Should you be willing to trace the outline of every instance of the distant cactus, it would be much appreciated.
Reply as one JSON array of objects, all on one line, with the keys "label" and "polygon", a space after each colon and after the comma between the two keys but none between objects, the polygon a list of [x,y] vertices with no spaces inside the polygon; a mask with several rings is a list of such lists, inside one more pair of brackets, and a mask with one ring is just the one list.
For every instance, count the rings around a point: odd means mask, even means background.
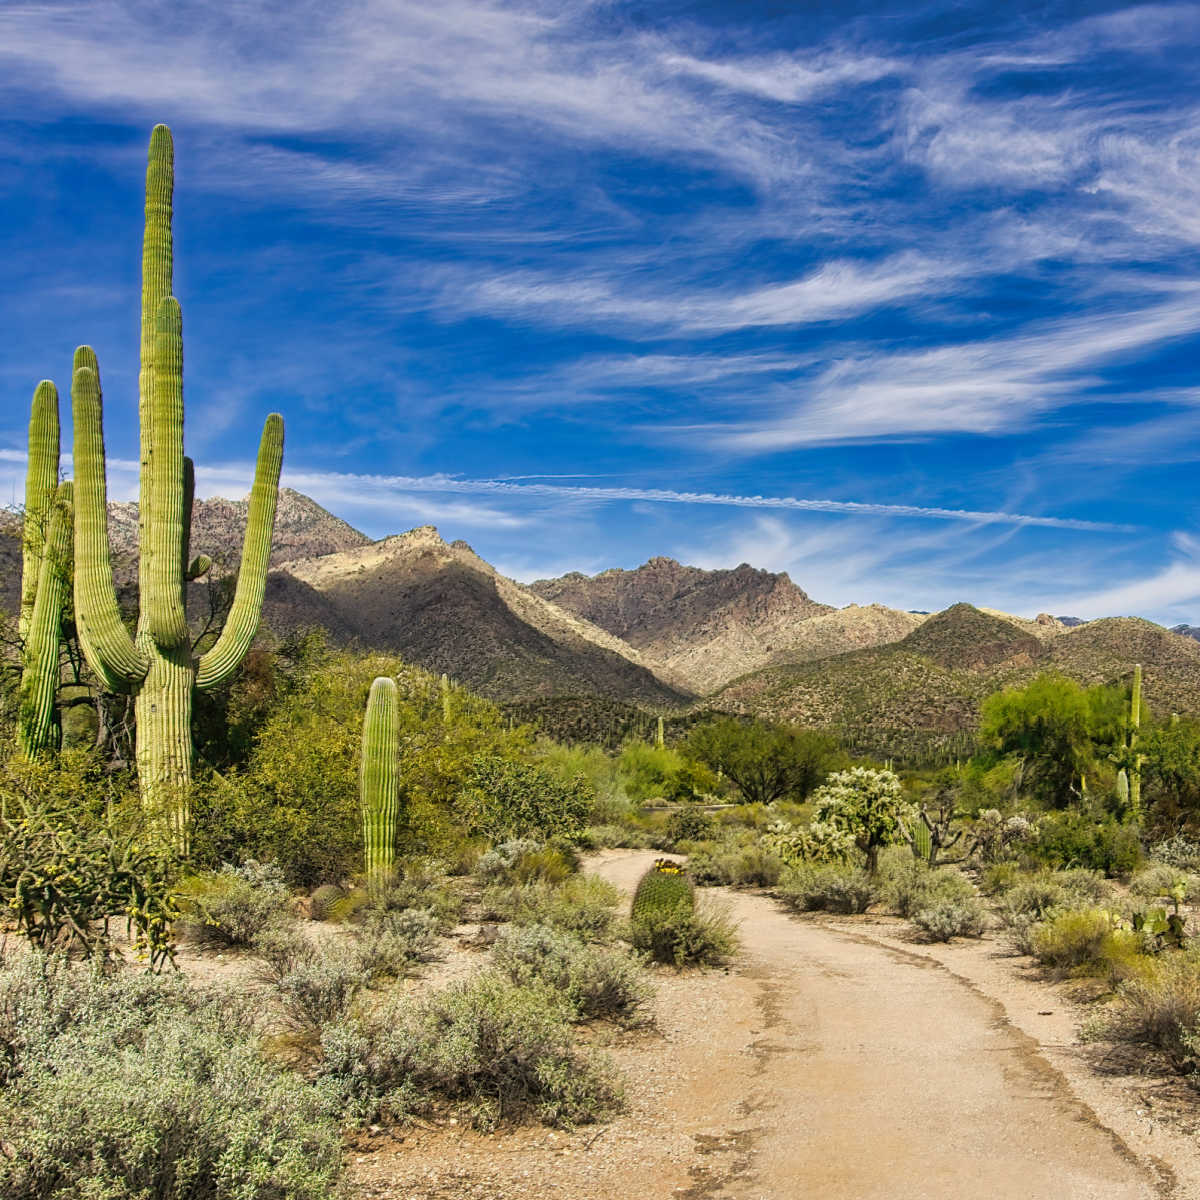
[{"label": "distant cactus", "polygon": [[66,601],[72,525],[72,484],[59,482],[60,429],[57,390],[51,381],[42,381],[35,390],[30,416],[22,548],[22,582],[18,631],[22,644],[22,674],[17,736],[20,753],[30,758],[58,744],[59,730],[55,700],[59,682],[59,658],[63,609]]},{"label": "distant cactus", "polygon": [[215,645],[197,657],[193,652],[185,612],[185,584],[212,565],[201,557],[188,563],[195,470],[183,453],[182,323],[179,304],[171,294],[172,271],[173,144],[169,128],[159,124],[151,135],[146,183],[139,403],[140,427],[139,566],[140,613],[133,637],[123,623],[113,582],[107,526],[107,490],[99,368],[94,352],[84,345],[76,351],[72,386],[76,488],[75,557],[75,612],[80,643],[90,667],[107,687],[135,695],[136,756],[143,803],[177,850],[186,850],[189,824],[188,794],[192,765],[191,716],[194,690],[216,689],[232,675],[250,647],[259,625],[276,510],[284,428],[278,413],[267,417],[259,450],[240,568],[232,608]]},{"label": "distant cactus", "polygon": [[399,720],[396,683],[392,678],[380,677],[373,681],[369,694],[363,728],[360,791],[364,836],[365,873],[369,892],[377,893],[386,887],[392,873],[399,800]]},{"label": "distant cactus", "polygon": [[915,823],[911,831],[911,846],[914,856],[924,862],[928,863],[932,855],[933,845],[932,833],[925,823]]},{"label": "distant cactus", "polygon": [[635,925],[653,917],[680,910],[690,912],[694,910],[695,900],[693,884],[680,864],[664,859],[658,859],[651,868],[644,873],[638,884],[632,901],[631,920]]},{"label": "distant cactus", "polygon": [[1130,716],[1129,747],[1133,755],[1128,775],[1130,820],[1136,825],[1140,825],[1143,818],[1141,796],[1141,768],[1144,757],[1136,752],[1140,731],[1142,699],[1142,664],[1135,664],[1131,693]]}]

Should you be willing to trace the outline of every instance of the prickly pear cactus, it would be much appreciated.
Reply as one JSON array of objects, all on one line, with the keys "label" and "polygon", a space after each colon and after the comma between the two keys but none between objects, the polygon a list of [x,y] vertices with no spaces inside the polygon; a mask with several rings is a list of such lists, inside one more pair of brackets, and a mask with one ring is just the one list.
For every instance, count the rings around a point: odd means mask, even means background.
[{"label": "prickly pear cactus", "polygon": [[631,918],[635,924],[657,915],[681,909],[692,912],[695,902],[693,885],[680,864],[668,859],[659,859],[642,877],[638,884],[632,903]]}]

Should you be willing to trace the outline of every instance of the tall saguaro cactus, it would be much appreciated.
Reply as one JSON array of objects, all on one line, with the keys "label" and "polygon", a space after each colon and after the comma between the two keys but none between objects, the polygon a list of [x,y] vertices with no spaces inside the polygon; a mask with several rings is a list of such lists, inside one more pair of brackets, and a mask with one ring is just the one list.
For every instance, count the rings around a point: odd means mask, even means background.
[{"label": "tall saguaro cactus", "polygon": [[60,431],[57,389],[48,379],[36,387],[31,408],[22,549],[22,580],[19,631],[23,649],[21,691],[17,733],[19,750],[29,758],[56,744],[58,734],[55,701],[59,680],[59,658],[62,612],[66,595],[65,567],[69,556],[72,515],[71,483],[59,484]]},{"label": "tall saguaro cactus", "polygon": [[188,564],[194,477],[192,462],[183,453],[182,323],[179,304],[171,293],[173,265],[172,239],[173,147],[170,130],[159,124],[151,135],[146,191],[139,402],[141,456],[139,510],[139,616],[133,636],[122,622],[113,580],[107,526],[106,470],[99,368],[94,352],[84,345],[76,352],[72,385],[76,490],[75,559],[75,608],[80,642],[90,666],[107,686],[135,693],[136,753],[142,800],[153,816],[163,821],[176,848],[187,849],[187,792],[192,766],[191,718],[193,689],[213,689],[227,680],[249,649],[259,625],[276,510],[283,443],[283,419],[276,413],[267,418],[259,450],[240,567],[231,612],[215,644],[199,657],[193,653],[186,620],[185,584],[208,568],[206,558]]},{"label": "tall saguaro cactus", "polygon": [[396,682],[389,677],[377,677],[371,685],[364,719],[360,776],[360,796],[363,822],[365,867],[368,890],[376,894],[384,887],[392,872],[399,801],[399,719]]},{"label": "tall saguaro cactus", "polygon": [[1142,819],[1141,782],[1141,769],[1143,758],[1136,749],[1140,734],[1142,679],[1142,667],[1140,663],[1135,665],[1131,693],[1129,741],[1129,748],[1132,753],[1129,771],[1129,799],[1131,820],[1140,826]]}]

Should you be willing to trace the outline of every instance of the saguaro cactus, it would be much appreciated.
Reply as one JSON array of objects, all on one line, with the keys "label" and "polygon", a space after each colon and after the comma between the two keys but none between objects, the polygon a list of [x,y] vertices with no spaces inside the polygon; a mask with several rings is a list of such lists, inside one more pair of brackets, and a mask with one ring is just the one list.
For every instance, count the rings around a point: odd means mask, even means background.
[{"label": "saguaro cactus", "polygon": [[1130,818],[1136,824],[1140,825],[1143,818],[1141,796],[1141,768],[1143,761],[1143,756],[1137,753],[1136,749],[1140,734],[1142,679],[1142,667],[1140,663],[1135,665],[1132,682],[1130,712],[1129,747],[1132,754],[1128,777]]},{"label": "saguaro cactus", "polygon": [[208,568],[207,559],[188,562],[194,479],[193,465],[183,452],[182,325],[179,304],[170,293],[173,267],[172,240],[173,148],[170,130],[159,124],[151,135],[146,191],[139,401],[141,459],[139,509],[139,618],[132,637],[122,622],[111,571],[100,379],[95,353],[85,345],[76,352],[72,387],[77,514],[75,528],[75,608],[80,643],[92,669],[108,687],[135,693],[136,754],[142,798],[150,813],[163,821],[176,848],[187,849],[187,793],[192,763],[191,718],[193,688],[213,689],[228,679],[250,647],[259,624],[276,509],[283,442],[283,419],[276,413],[268,416],[261,440],[238,579],[231,611],[215,645],[197,657],[192,651],[185,613],[185,584]]},{"label": "saguaro cactus", "polygon": [[43,381],[36,387],[31,408],[22,549],[23,553],[19,632],[23,649],[21,692],[17,733],[19,750],[29,758],[58,742],[55,700],[59,679],[59,658],[62,612],[66,594],[66,565],[69,556],[72,516],[70,483],[58,484],[60,433],[57,390],[51,381]]},{"label": "saguaro cactus", "polygon": [[392,872],[399,801],[399,720],[396,682],[389,677],[378,677],[373,682],[369,693],[363,727],[360,796],[363,822],[365,867],[368,890],[375,895],[385,886]]}]

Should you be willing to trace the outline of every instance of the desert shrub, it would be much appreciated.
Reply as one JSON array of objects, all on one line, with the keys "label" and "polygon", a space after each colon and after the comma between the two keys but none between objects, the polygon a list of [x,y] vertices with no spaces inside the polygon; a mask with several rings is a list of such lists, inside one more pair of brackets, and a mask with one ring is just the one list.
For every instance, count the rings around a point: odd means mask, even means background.
[{"label": "desert shrub", "polygon": [[300,1078],[266,1063],[258,1052],[249,1016],[239,1003],[202,997],[182,980],[121,971],[108,975],[31,953],[0,965],[0,1120],[5,1145],[0,1157],[0,1192],[9,1200],[139,1197],[148,1200],[332,1200],[341,1157],[341,1132],[325,1099]]},{"label": "desert shrub", "polygon": [[617,1109],[621,1091],[607,1060],[576,1048],[572,1040],[569,1008],[547,988],[519,987],[495,972],[486,972],[415,1001],[400,998],[365,1018],[329,1025],[322,1031],[322,1085],[356,1118],[365,1122],[386,1116],[400,1119],[426,1110],[438,1099],[462,1104],[478,1126],[533,1116],[547,1124],[569,1126],[591,1122]]},{"label": "desert shrub", "polygon": [[799,866],[805,864],[832,864],[845,865],[856,855],[855,839],[850,832],[831,823],[818,821],[805,825],[794,825],[781,821],[769,825],[763,840],[766,846],[788,866]]},{"label": "desert shrub", "polygon": [[1135,829],[1111,819],[1099,820],[1084,812],[1069,810],[1045,815],[1039,823],[1036,836],[1027,851],[1032,859],[1054,869],[1079,867],[1099,871],[1108,876],[1129,875],[1142,861],[1141,845]]},{"label": "desert shrub", "polygon": [[825,864],[794,867],[784,872],[776,889],[777,895],[790,907],[804,911],[823,910],[840,913],[863,913],[877,898],[876,886],[865,870],[855,867]]},{"label": "desert shrub", "polygon": [[484,890],[481,899],[482,916],[487,920],[509,921],[517,925],[545,924],[574,933],[587,941],[605,941],[612,937],[617,917],[616,911],[621,899],[619,891],[607,881],[591,875],[574,875],[558,888],[542,883],[519,885],[494,885]]},{"label": "desert shrub", "polygon": [[1160,841],[1151,846],[1149,854],[1151,859],[1183,871],[1200,873],[1200,842],[1190,838],[1181,833],[1177,833],[1170,838]]},{"label": "desert shrub", "polygon": [[710,815],[699,808],[686,808],[671,812],[668,816],[666,826],[666,834],[668,841],[672,844],[701,841],[709,839],[713,836],[715,825]]},{"label": "desert shrub", "polygon": [[407,973],[417,963],[433,958],[441,923],[436,914],[428,909],[405,908],[401,909],[376,909],[367,911],[354,943],[354,953],[361,971],[370,978],[385,976],[399,977]]},{"label": "desert shrub", "polygon": [[979,885],[980,891],[987,896],[994,896],[1008,891],[1023,879],[1025,875],[1017,863],[1009,861],[991,863],[983,870]]},{"label": "desert shrub", "polygon": [[783,862],[775,852],[762,842],[745,843],[735,838],[728,838],[722,842],[706,842],[693,847],[688,859],[688,874],[699,886],[732,886],[769,887],[777,883],[783,868]]},{"label": "desert shrub", "polygon": [[1130,894],[1141,899],[1149,899],[1168,896],[1182,884],[1185,894],[1194,890],[1195,878],[1185,871],[1163,863],[1149,863],[1135,874],[1130,882]]},{"label": "desert shrub", "polygon": [[521,838],[503,842],[481,856],[476,867],[476,875],[485,882],[514,882],[523,883],[542,881],[553,884],[561,883],[573,873],[577,864],[563,849],[532,839]]},{"label": "desert shrub", "polygon": [[294,967],[276,981],[275,987],[286,1022],[293,1028],[302,1032],[315,1033],[329,1023],[343,1019],[349,1012],[355,998],[366,981],[359,956],[349,947],[324,948],[310,958],[298,961]]},{"label": "desert shrub", "polygon": [[1190,1073],[1200,1065],[1200,954],[1190,951],[1161,955],[1120,984],[1112,1011],[1092,1031],[1113,1040],[1151,1046],[1163,1052],[1177,1070]]},{"label": "desert shrub", "polygon": [[936,941],[948,941],[954,937],[980,937],[987,924],[987,913],[983,904],[976,896],[965,896],[956,899],[936,898],[916,910],[912,916],[913,924],[930,939]]},{"label": "desert shrub", "polygon": [[876,883],[879,898],[890,911],[907,918],[921,909],[944,903],[969,902],[975,898],[975,889],[967,879],[956,871],[946,868],[932,868],[906,851],[901,854],[882,856]]},{"label": "desert shrub", "polygon": [[691,907],[681,904],[646,908],[630,925],[630,940],[635,949],[647,955],[651,960],[681,968],[685,966],[716,966],[727,962],[737,950],[736,925],[725,909],[716,906],[709,896]]},{"label": "desert shrub", "polygon": [[504,929],[493,951],[496,966],[514,983],[523,986],[543,984],[566,1000],[577,1019],[604,1018],[627,1024],[642,1022],[651,994],[636,964],[623,949],[587,945],[572,935],[544,924]]},{"label": "desert shrub", "polygon": [[590,850],[610,849],[634,845],[639,843],[641,839],[633,835],[631,830],[623,826],[615,824],[599,824],[586,827],[579,836],[578,843],[581,849]]},{"label": "desert shrub", "polygon": [[556,835],[573,838],[586,826],[596,797],[593,787],[582,774],[565,782],[541,767],[498,755],[484,755],[476,759],[459,799],[459,808],[472,832],[495,841],[531,837],[546,839]]},{"label": "desert shrub", "polygon": [[463,892],[428,865],[410,863],[405,866],[402,876],[375,895],[366,897],[363,904],[355,910],[355,919],[369,923],[374,914],[414,910],[432,913],[437,919],[439,930],[446,932],[458,924],[465,902]]},{"label": "desert shrub", "polygon": [[1083,905],[1103,905],[1115,898],[1115,890],[1099,870],[1080,868],[1072,868],[1053,872],[1051,878],[1054,884],[1061,888],[1069,903],[1074,906]]},{"label": "desert shrub", "polygon": [[1036,926],[1032,932],[1031,941],[1034,955],[1042,964],[1058,969],[1089,968],[1101,960],[1106,943],[1114,929],[1114,921],[1111,913],[1101,909],[1091,908],[1065,911],[1053,915]]},{"label": "desert shrub", "polygon": [[181,906],[180,931],[191,940],[202,944],[233,947],[249,947],[259,933],[283,919],[288,893],[280,876],[252,861],[241,867],[226,865],[218,872],[199,874],[180,883]]},{"label": "desert shrub", "polygon": [[998,913],[1005,924],[1010,926],[1030,920],[1039,921],[1068,906],[1067,894],[1051,875],[1046,873],[1023,873],[1012,885],[1000,895],[997,908]]}]

